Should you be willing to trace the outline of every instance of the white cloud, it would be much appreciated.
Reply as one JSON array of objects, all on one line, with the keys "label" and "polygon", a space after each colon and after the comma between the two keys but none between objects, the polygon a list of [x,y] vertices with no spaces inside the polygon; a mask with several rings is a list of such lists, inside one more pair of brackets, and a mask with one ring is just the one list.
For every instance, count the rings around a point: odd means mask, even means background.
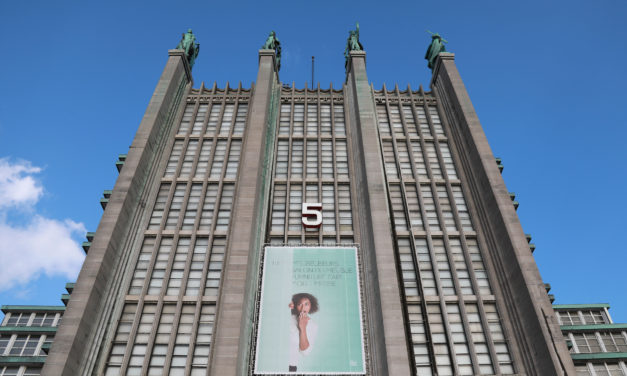
[{"label": "white cloud", "polygon": [[47,218],[34,213],[19,225],[12,224],[8,219],[8,210],[34,206],[43,194],[43,188],[33,175],[41,171],[41,168],[31,166],[30,162],[24,161],[13,163],[3,157],[0,161],[0,277],[0,291],[7,290],[17,286],[24,286],[44,274],[48,276],[64,276],[70,279],[75,279],[84,259],[82,250],[73,237],[85,235],[85,225],[67,219],[63,221]]},{"label": "white cloud", "polygon": [[17,207],[27,205],[34,205],[39,199],[43,193],[43,189],[31,174],[39,173],[41,169],[37,167],[33,167],[28,161],[20,161],[12,165],[7,158],[0,158],[0,210],[5,208],[14,206]]}]

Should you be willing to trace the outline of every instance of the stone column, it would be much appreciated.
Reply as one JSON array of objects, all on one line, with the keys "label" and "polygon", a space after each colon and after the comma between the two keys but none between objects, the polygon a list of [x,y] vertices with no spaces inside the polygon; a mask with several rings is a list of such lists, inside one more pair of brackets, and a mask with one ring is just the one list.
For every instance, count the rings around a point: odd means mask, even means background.
[{"label": "stone column", "polygon": [[355,202],[359,217],[360,248],[363,256],[365,295],[365,304],[368,317],[367,327],[370,358],[370,368],[373,375],[391,375],[400,376],[413,374],[404,324],[398,278],[399,272],[395,261],[393,236],[390,222],[391,214],[388,208],[388,196],[385,181],[385,175],[375,115],[374,101],[367,77],[364,51],[351,51],[347,74],[347,108],[349,113],[354,166]]},{"label": "stone column", "polygon": [[251,111],[248,119],[242,153],[236,193],[234,199],[233,220],[229,236],[229,248],[227,249],[222,286],[218,306],[210,365],[210,375],[247,375],[253,333],[255,308],[255,299],[259,281],[259,265],[266,229],[276,128],[280,91],[274,50],[260,50],[258,75],[251,101]]},{"label": "stone column", "polygon": [[92,374],[107,326],[111,320],[113,302],[123,294],[119,282],[115,277],[120,268],[124,268],[123,261],[131,250],[132,236],[141,232],[139,220],[145,212],[145,195],[149,192],[150,180],[154,178],[159,153],[163,148],[167,134],[181,108],[182,99],[192,84],[191,70],[182,50],[170,50],[168,60],[129,151],[124,165],[117,180],[76,283],[62,321],[42,371],[42,375],[56,376],[63,375],[71,376]]},{"label": "stone column", "polygon": [[458,157],[469,188],[469,207],[479,226],[478,234],[485,244],[484,250],[491,281],[497,285],[493,287],[501,313],[505,329],[509,334],[512,355],[519,374],[540,375],[575,375],[574,367],[533,256],[501,175],[474,108],[454,62],[454,53],[441,53],[436,60],[431,83],[431,87],[442,108],[451,131],[453,151]]}]

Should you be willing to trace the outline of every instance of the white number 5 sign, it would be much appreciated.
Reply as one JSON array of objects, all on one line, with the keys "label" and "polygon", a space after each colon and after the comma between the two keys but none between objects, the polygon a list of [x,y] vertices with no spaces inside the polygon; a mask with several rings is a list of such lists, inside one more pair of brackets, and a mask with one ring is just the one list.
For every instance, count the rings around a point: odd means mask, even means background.
[{"label": "white number 5 sign", "polygon": [[322,222],[322,203],[302,203],[302,221],[303,225],[307,228],[317,228],[321,226]]}]

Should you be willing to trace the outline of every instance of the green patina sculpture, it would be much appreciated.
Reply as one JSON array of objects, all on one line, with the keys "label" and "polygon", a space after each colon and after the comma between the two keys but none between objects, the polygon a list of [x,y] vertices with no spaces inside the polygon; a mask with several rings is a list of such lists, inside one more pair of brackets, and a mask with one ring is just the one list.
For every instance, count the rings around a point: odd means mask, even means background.
[{"label": "green patina sculpture", "polygon": [[437,56],[442,52],[446,52],[444,43],[448,42],[442,38],[438,33],[432,33],[428,31],[432,36],[432,40],[425,55],[425,59],[428,60],[428,67],[433,70]]},{"label": "green patina sculpture", "polygon": [[348,37],[344,54],[345,58],[345,69],[348,70],[348,65],[350,57],[350,51],[363,51],[363,46],[359,40],[359,23],[356,23],[356,30],[350,30],[349,33],[349,37]]},{"label": "green patina sculpture", "polygon": [[184,50],[185,54],[190,65],[190,68],[193,67],[196,58],[197,58],[199,51],[199,43],[196,43],[196,38],[192,31],[192,29],[188,29],[188,32],[183,34],[181,40],[175,49],[180,49]]},{"label": "green patina sculpture", "polygon": [[271,31],[263,46],[260,48],[264,49],[268,49],[275,50],[276,56],[277,67],[277,71],[281,70],[280,69],[281,55],[281,47],[280,42],[276,36],[276,35],[275,31]]}]

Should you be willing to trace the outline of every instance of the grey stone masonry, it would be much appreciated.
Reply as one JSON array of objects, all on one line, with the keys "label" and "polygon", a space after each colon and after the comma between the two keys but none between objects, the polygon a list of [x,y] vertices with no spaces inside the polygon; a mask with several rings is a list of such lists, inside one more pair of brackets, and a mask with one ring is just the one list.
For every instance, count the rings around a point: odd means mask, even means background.
[{"label": "grey stone masonry", "polygon": [[259,69],[255,87],[252,95],[249,118],[246,128],[237,187],[234,200],[233,220],[229,236],[230,241],[227,249],[222,286],[218,304],[209,375],[247,375],[250,361],[250,346],[252,342],[255,307],[254,303],[257,290],[260,256],[265,239],[274,145],[280,88],[276,68],[274,50],[259,50]]},{"label": "grey stone masonry", "polygon": [[476,218],[478,239],[481,243],[491,280],[495,283],[495,295],[498,307],[503,314],[503,326],[510,340],[511,351],[519,375],[575,375],[574,367],[525,235],[474,108],[454,62],[454,53],[440,53],[433,71],[431,87],[441,107],[444,118],[449,124],[453,141],[453,157],[458,159],[462,175],[461,179],[467,181],[470,214]]},{"label": "grey stone masonry", "polygon": [[413,374],[405,331],[398,277],[390,219],[385,181],[385,177],[376,121],[374,103],[366,72],[365,52],[352,50],[347,75],[347,96],[352,138],[351,142],[355,169],[353,178],[356,193],[355,202],[359,219],[360,248],[363,256],[364,283],[367,312],[367,325],[370,360],[370,371],[372,375],[391,375],[400,376]]},{"label": "grey stone masonry", "polygon": [[107,327],[110,323],[115,300],[122,294],[120,273],[126,266],[126,262],[141,228],[145,214],[145,200],[150,191],[150,182],[154,177],[159,155],[163,148],[168,129],[172,126],[182,99],[192,84],[191,70],[182,50],[170,50],[168,60],[138,129],[99,225],[73,291],[70,301],[41,374],[52,376],[64,376],[87,375],[98,373],[94,369]]}]

